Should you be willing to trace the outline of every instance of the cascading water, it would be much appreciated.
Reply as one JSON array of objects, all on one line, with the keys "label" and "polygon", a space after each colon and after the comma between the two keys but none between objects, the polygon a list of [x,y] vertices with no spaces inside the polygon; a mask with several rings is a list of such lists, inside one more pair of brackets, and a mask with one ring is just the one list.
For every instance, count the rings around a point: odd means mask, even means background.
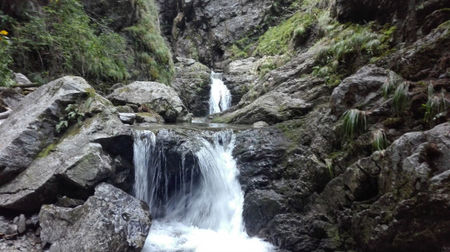
[{"label": "cascading water", "polygon": [[231,105],[231,93],[222,80],[222,74],[213,72],[211,72],[211,84],[210,99],[209,103],[210,107],[209,110],[209,114],[219,113],[224,111],[228,109]]},{"label": "cascading water", "polygon": [[[174,252],[184,251],[207,252],[265,252],[272,251],[273,246],[256,238],[251,238],[246,234],[242,217],[244,196],[237,178],[238,174],[235,161],[232,156],[234,145],[234,136],[232,131],[223,131],[214,133],[212,143],[204,139],[198,139],[201,146],[195,155],[199,173],[192,169],[185,169],[184,158],[182,155],[181,166],[175,188],[170,188],[167,174],[163,164],[165,158],[162,150],[155,135],[149,131],[135,133],[134,158],[135,170],[135,193],[137,197],[148,202],[155,219],[153,223],[143,251],[148,252]],[[194,184],[195,176],[199,177]]]}]

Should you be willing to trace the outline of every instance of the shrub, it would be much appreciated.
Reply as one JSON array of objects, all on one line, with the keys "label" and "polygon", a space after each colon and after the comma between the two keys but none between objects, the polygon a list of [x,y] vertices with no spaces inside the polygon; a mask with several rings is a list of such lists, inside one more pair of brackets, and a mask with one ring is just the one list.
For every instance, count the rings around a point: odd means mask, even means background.
[{"label": "shrub", "polygon": [[425,110],[424,119],[425,122],[430,124],[433,120],[436,120],[442,113],[444,117],[447,112],[447,105],[445,95],[443,90],[442,90],[440,95],[435,95],[433,85],[430,84],[428,87],[428,98],[427,103],[422,105],[423,106]]},{"label": "shrub", "polygon": [[397,86],[397,87],[394,93],[393,98],[393,106],[394,112],[398,115],[402,113],[407,108],[409,100],[408,92],[409,90],[409,85],[408,85],[404,82]]},{"label": "shrub", "polygon": [[376,129],[372,134],[372,143],[373,149],[379,151],[385,149],[388,145],[388,141],[386,137],[385,132],[381,129]]},{"label": "shrub", "polygon": [[354,137],[354,135],[365,130],[366,130],[367,124],[367,112],[356,109],[350,109],[343,114],[344,131],[344,135],[350,139]]},{"label": "shrub", "polygon": [[8,86],[12,85],[13,82],[11,78],[12,74],[11,69],[10,71],[10,66],[12,62],[12,58],[10,54],[10,42],[8,36],[7,37],[8,33],[6,30],[1,30],[0,33],[0,86]]},{"label": "shrub", "polygon": [[14,26],[14,53],[17,67],[29,72],[41,72],[48,71],[47,75],[52,78],[63,74],[70,74],[79,75],[95,81],[120,81],[129,77],[125,64],[126,50],[126,43],[124,39],[111,31],[107,31],[97,34],[88,15],[84,12],[82,4],[75,0],[61,0],[57,1],[51,1],[49,5],[44,7],[40,15],[31,16],[29,22]]}]

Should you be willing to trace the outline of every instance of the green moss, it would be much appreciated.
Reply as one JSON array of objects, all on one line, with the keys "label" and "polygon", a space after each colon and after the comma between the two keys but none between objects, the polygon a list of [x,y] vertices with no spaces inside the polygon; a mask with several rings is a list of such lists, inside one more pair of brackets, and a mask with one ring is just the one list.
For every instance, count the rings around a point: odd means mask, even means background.
[{"label": "green moss", "polygon": [[298,120],[294,120],[283,122],[275,125],[282,132],[286,139],[288,139],[292,144],[294,148],[296,145],[302,137],[302,134],[300,134],[299,129],[304,126],[305,121],[302,119],[296,119]]},{"label": "green moss", "polygon": [[288,52],[289,48],[292,44],[293,37],[301,36],[306,33],[309,28],[314,24],[315,20],[314,16],[307,12],[301,12],[299,11],[290,18],[280,24],[280,25],[269,28],[259,39],[255,50],[253,55],[260,55],[258,56],[269,55],[280,55]]},{"label": "green moss", "polygon": [[316,63],[312,75],[323,78],[332,86],[339,84],[342,79],[355,72],[358,68],[374,59],[379,57],[389,51],[390,47],[390,43],[392,36],[395,31],[395,27],[385,27],[379,30],[375,28],[373,23],[365,25],[349,24],[344,25],[336,23],[331,23],[328,33],[324,38],[317,42],[315,46],[320,49],[315,59]]},{"label": "green moss", "polygon": [[42,158],[47,156],[56,149],[57,143],[53,143],[49,145],[40,152],[37,156],[37,158]]}]

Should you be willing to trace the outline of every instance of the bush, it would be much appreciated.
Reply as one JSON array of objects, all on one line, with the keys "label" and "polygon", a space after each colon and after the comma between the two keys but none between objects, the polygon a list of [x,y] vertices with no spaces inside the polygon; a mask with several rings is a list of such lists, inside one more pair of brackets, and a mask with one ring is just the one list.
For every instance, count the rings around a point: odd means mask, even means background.
[{"label": "bush", "polygon": [[344,135],[348,138],[352,139],[355,135],[356,134],[365,130],[366,130],[367,126],[367,112],[356,109],[350,109],[343,114],[344,131]]},{"label": "bush", "polygon": [[12,58],[10,54],[10,42],[8,36],[7,38],[8,32],[5,30],[1,30],[0,33],[0,86],[10,86],[13,82],[11,78],[12,74],[11,70],[9,68],[12,62]]}]

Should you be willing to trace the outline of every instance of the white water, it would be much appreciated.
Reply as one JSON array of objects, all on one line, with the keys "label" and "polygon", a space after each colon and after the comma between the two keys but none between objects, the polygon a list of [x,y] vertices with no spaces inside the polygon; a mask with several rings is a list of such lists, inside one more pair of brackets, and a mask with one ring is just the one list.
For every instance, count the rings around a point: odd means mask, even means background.
[{"label": "white water", "polygon": [[153,220],[152,226],[143,251],[148,252],[177,252],[181,251],[198,252],[267,252],[273,250],[273,246],[256,238],[251,238],[246,234],[242,219],[243,203],[243,193],[237,179],[238,172],[235,161],[232,156],[234,145],[234,134],[230,131],[215,132],[213,144],[201,138],[202,148],[195,154],[197,158],[201,176],[197,186],[192,184],[193,172],[184,170],[184,156],[181,162],[180,178],[192,177],[188,184],[180,183],[178,192],[171,198],[165,198],[166,202],[158,202],[156,195],[167,197],[167,176],[164,172],[162,161],[155,162],[163,157],[155,147],[155,136],[149,131],[135,133],[135,153],[136,184],[146,181],[137,176],[145,176],[152,184],[135,186],[136,196],[148,202],[153,212],[157,212],[160,216]]},{"label": "white water", "polygon": [[222,78],[221,74],[213,72],[211,74],[211,86],[210,97],[209,106],[210,104],[209,114],[219,113],[224,111],[228,109],[231,105],[231,94],[229,90],[224,83],[221,78]]}]

